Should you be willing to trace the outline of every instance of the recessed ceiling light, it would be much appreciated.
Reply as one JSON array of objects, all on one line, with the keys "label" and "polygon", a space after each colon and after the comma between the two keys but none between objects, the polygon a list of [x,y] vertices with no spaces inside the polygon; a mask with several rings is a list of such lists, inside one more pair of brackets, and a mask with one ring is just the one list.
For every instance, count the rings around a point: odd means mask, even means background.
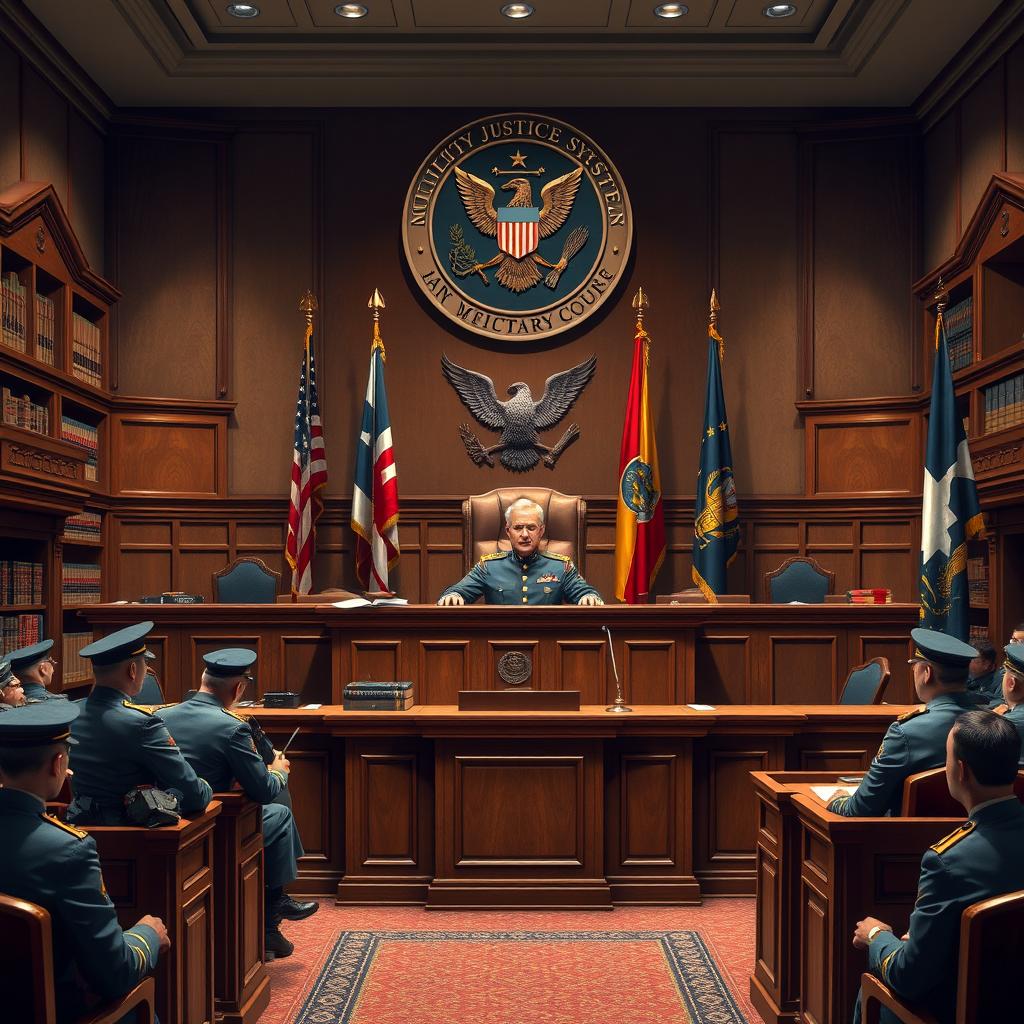
[{"label": "recessed ceiling light", "polygon": [[657,5],[654,9],[654,14],[660,18],[667,19],[674,19],[686,15],[689,11],[688,5],[681,3],[664,3]]},{"label": "recessed ceiling light", "polygon": [[334,13],[339,16],[350,19],[357,19],[365,17],[368,13],[368,9],[364,4],[358,3],[339,3],[334,8]]},{"label": "recessed ceiling light", "polygon": [[535,8],[530,3],[507,3],[501,7],[500,13],[506,17],[515,20],[527,18],[535,12]]},{"label": "recessed ceiling light", "polygon": [[771,18],[787,18],[797,13],[797,8],[795,4],[787,3],[782,4],[773,4],[764,8],[763,12],[766,17]]},{"label": "recessed ceiling light", "polygon": [[248,3],[229,3],[226,8],[227,13],[234,17],[243,19],[254,18],[260,14],[260,8],[254,4]]}]

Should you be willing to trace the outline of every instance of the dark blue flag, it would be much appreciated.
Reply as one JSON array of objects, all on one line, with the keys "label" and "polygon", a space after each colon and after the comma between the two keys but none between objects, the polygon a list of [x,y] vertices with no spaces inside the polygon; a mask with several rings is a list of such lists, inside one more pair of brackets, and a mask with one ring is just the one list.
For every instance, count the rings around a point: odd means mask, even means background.
[{"label": "dark blue flag", "polygon": [[738,508],[734,483],[731,449],[721,371],[722,340],[715,327],[718,307],[717,298],[713,292],[711,303],[712,317],[709,328],[707,380],[704,423],[701,437],[700,460],[696,491],[692,578],[709,602],[717,602],[717,595],[727,591],[726,568],[735,556],[739,540]]},{"label": "dark blue flag", "polygon": [[936,349],[930,406],[923,489],[920,594],[920,617],[922,626],[944,632],[966,642],[969,635],[969,598],[966,565],[968,540],[982,532],[983,524],[965,430],[956,410],[955,395],[941,310],[936,325]]}]

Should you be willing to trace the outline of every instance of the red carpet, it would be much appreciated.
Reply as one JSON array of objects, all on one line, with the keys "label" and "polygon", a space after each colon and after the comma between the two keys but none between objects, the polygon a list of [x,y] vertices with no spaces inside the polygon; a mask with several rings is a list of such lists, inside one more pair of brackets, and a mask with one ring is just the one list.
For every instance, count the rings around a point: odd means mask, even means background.
[{"label": "red carpet", "polygon": [[[672,981],[681,963],[710,959],[739,1013],[749,1021],[759,1020],[749,1004],[748,983],[754,956],[754,901],[749,899],[710,899],[700,908],[626,908],[607,913],[567,912],[430,912],[417,908],[340,908],[324,901],[317,916],[283,928],[296,947],[292,957],[270,964],[271,1003],[259,1024],[293,1024],[343,932],[360,933],[335,954],[331,967],[349,958],[364,964],[358,1004],[348,1019],[354,1024],[496,1024],[528,1019],[546,1024],[683,1024],[690,1019],[686,1006],[707,998],[714,985],[698,971],[689,993]],[[316,1012],[307,1011],[306,1021],[335,1020],[332,1008],[342,997],[318,988]],[[674,933],[695,932],[698,937],[687,946],[686,939],[668,940],[634,933]],[[704,1018],[726,1022],[739,1018],[725,1005]],[[552,933],[600,933],[611,941],[588,941]],[[376,944],[371,958],[357,955],[362,939]],[[411,936],[407,933],[454,933],[448,941],[445,935]],[[400,933],[390,938],[379,933]]]}]

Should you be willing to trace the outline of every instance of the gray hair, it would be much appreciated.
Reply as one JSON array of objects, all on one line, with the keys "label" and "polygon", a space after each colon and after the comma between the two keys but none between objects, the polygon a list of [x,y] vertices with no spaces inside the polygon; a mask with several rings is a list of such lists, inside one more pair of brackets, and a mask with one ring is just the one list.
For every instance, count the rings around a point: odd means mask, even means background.
[{"label": "gray hair", "polygon": [[505,511],[504,515],[506,526],[510,526],[512,514],[516,511],[520,511],[536,513],[540,524],[544,525],[544,510],[539,504],[525,497],[520,497],[511,504]]}]

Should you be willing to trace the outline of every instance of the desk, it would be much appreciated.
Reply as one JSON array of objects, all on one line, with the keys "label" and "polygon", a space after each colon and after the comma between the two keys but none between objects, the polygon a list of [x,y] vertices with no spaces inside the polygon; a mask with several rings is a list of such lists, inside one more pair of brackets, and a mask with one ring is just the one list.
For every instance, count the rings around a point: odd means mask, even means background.
[{"label": "desk", "polygon": [[906,659],[910,656],[909,631],[918,621],[917,605],[669,605],[578,607],[415,606],[345,609],[309,604],[203,605],[94,605],[81,612],[100,634],[149,617],[157,624],[148,642],[158,656],[157,668],[168,700],[177,700],[200,679],[203,654],[220,646],[247,646],[258,650],[258,691],[289,688],[301,693],[304,702],[341,704],[343,685],[354,679],[410,679],[416,684],[416,701],[428,705],[454,705],[459,690],[505,687],[497,667],[502,656],[511,650],[528,654],[533,665],[529,685],[539,689],[579,689],[584,704],[605,704],[615,698],[602,624],[611,626],[626,700],[638,704],[827,704],[837,700],[850,668],[877,656],[889,657],[893,673],[886,699],[894,703],[914,700]]}]

